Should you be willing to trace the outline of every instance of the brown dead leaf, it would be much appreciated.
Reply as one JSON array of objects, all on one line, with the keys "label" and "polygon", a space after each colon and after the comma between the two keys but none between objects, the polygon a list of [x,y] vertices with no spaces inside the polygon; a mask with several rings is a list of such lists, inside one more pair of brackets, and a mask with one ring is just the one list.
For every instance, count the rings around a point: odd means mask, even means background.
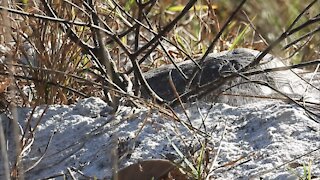
[{"label": "brown dead leaf", "polygon": [[0,93],[2,93],[6,92],[6,91],[10,84],[10,82],[9,78],[5,78],[1,80],[0,85]]},{"label": "brown dead leaf", "polygon": [[132,179],[143,180],[157,179],[166,180],[184,180],[189,179],[187,175],[183,174],[179,169],[178,167],[168,160],[160,159],[154,159],[150,160],[147,160],[136,163],[122,169],[117,173],[118,178],[114,178],[120,180],[134,180]]}]

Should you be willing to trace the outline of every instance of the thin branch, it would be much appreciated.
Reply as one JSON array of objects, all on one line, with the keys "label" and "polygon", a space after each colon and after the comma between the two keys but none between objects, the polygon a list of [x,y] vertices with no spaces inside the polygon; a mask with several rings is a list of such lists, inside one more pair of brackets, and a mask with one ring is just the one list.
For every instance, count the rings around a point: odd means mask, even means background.
[{"label": "thin branch", "polygon": [[242,69],[241,68],[240,72],[244,72],[250,68],[251,67],[253,67],[260,63],[260,62],[263,58],[266,55],[277,45],[285,39],[294,33],[306,27],[319,21],[320,21],[320,17],[316,16],[313,18],[302,24],[296,28],[292,29],[292,28],[298,20],[308,9],[312,7],[317,0],[315,0],[309,4],[297,17],[285,32],[283,33],[274,41],[262,52],[261,52],[257,58],[248,65]]},{"label": "thin branch", "polygon": [[[83,50],[87,51],[91,50],[92,52],[94,49],[95,48],[83,42],[71,28],[70,25],[73,25],[65,22],[61,22],[60,26],[66,34],[66,32],[69,32],[70,34],[69,36],[71,40],[80,46]],[[58,19],[60,19],[56,14],[47,1],[48,0],[42,0],[43,6],[44,4],[45,9],[49,14],[52,17],[57,20]],[[37,17],[37,14],[32,14],[35,16],[30,15],[26,15],[29,14],[22,11],[20,12],[13,12],[21,15],[25,15],[27,16],[39,18],[42,19],[45,17],[40,15]],[[15,11],[17,11],[16,9]],[[23,14],[20,14],[21,13]]]},{"label": "thin branch", "polygon": [[137,51],[135,53],[134,51],[134,56],[136,56],[140,54],[145,50],[151,46],[151,45],[157,41],[163,36],[171,30],[177,23],[181,18],[185,16],[185,15],[193,6],[196,2],[198,0],[190,0],[188,3],[177,17],[174,19],[167,25],[152,39]]},{"label": "thin branch", "polygon": [[[120,33],[119,37],[122,37],[132,31],[132,29],[136,28],[136,26],[140,26],[143,27],[150,32],[155,36],[156,36],[159,34],[153,30],[149,24],[149,27],[148,27],[141,22],[134,18],[123,9],[118,3],[113,0],[112,0],[115,5],[131,20],[135,22],[136,24],[131,27],[126,31],[122,33]],[[191,60],[192,62],[196,64],[196,65],[200,70],[200,65],[184,50],[183,49],[172,42],[165,37],[162,37],[161,40],[163,40],[167,42],[171,45],[175,47],[178,50],[187,56],[187,58]],[[131,67],[125,74],[130,74],[133,70]],[[147,58],[143,58],[139,60],[139,64],[140,64]],[[144,14],[145,18],[146,21],[148,22],[146,15],[147,14]],[[106,42],[109,43],[112,41],[110,40]]]},{"label": "thin branch", "polygon": [[286,50],[287,49],[293,45],[308,37],[309,37],[317,33],[318,32],[320,32],[320,27],[318,27],[318,28],[312,31],[305,34],[299,38],[286,45],[286,46],[282,48],[282,50]]},{"label": "thin branch", "polygon": [[287,31],[290,31],[293,27],[299,20],[306,11],[307,13],[307,9],[308,10],[319,0],[315,0],[313,1],[304,9],[303,10],[295,19],[288,28]]},{"label": "thin branch", "polygon": [[[229,24],[238,12],[242,7],[245,4],[246,0],[242,0],[241,2],[233,12],[228,18],[221,29],[215,37],[202,57],[199,62],[200,66],[202,66],[204,62],[204,61],[210,52],[211,52],[215,45],[218,40],[222,34],[228,26]],[[196,76],[199,72],[200,70],[195,68],[193,71],[192,75],[187,84],[187,88],[185,89],[189,89],[189,86],[190,88],[192,82]],[[199,79],[201,79],[200,77]],[[200,83],[199,81],[198,83]]]}]

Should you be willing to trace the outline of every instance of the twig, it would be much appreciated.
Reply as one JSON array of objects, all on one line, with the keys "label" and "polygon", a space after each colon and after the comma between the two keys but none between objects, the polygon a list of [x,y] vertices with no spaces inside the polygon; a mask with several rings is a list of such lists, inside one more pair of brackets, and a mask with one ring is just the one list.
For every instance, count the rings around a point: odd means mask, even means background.
[{"label": "twig", "polygon": [[[233,12],[228,18],[221,29],[215,37],[211,43],[202,57],[199,62],[199,63],[202,68],[204,61],[208,55],[212,50],[220,37],[225,30],[228,26],[229,24],[241,8],[244,4],[246,1],[247,0],[242,0],[241,2]],[[192,82],[196,76],[199,72],[200,70],[195,68],[193,71],[192,75],[189,80],[186,87],[187,87],[188,90],[189,88],[190,87]],[[200,82],[201,81],[197,82],[200,83]],[[199,79],[201,79],[200,77]]]},{"label": "twig", "polygon": [[[99,62],[105,66],[107,75],[105,74],[110,81],[115,82],[121,89],[125,89],[124,85],[115,69],[115,66],[111,65],[113,64],[111,57],[109,53],[106,49],[104,45],[103,39],[101,31],[93,28],[91,28],[92,32],[94,33],[93,38],[94,41],[98,50],[98,54],[99,54],[98,58]],[[99,19],[99,18],[94,7],[93,2],[92,0],[88,0],[89,5],[85,6],[91,11],[92,20],[94,25],[99,26],[100,26]],[[113,91],[110,92],[111,97],[109,98],[107,89],[105,89],[105,96],[109,104],[116,109],[118,106],[118,100],[115,95]],[[110,82],[109,84],[108,82],[107,86],[111,86]],[[84,4],[88,4],[85,1]],[[127,49],[125,48],[124,52]],[[120,42],[122,45],[121,41]]]},{"label": "twig", "polygon": [[227,127],[227,123],[225,122],[228,120],[224,120],[224,129],[221,136],[219,143],[219,146],[215,156],[212,162],[211,161],[211,166],[209,172],[209,173],[206,178],[206,180],[207,180],[211,179],[211,175],[212,177],[214,173],[214,171],[213,171],[217,163],[216,162],[218,157],[221,150],[221,146],[223,142]]},{"label": "twig", "polygon": [[134,52],[134,56],[136,56],[140,54],[145,50],[151,46],[151,45],[157,41],[168,32],[172,29],[181,18],[185,16],[185,15],[192,7],[196,2],[196,0],[190,0],[184,8],[180,13],[180,15],[179,13],[175,19],[174,19],[167,25],[152,39],[137,51]]},{"label": "twig", "polygon": [[[145,12],[143,15],[149,27],[148,27],[141,22],[134,18],[123,9],[118,3],[113,0],[112,0],[113,2],[120,10],[122,12],[127,16],[136,23],[136,24],[131,27],[125,32],[120,34],[119,37],[123,36],[123,35],[128,33],[132,30],[129,29],[133,29],[137,27],[135,26],[139,26],[143,27],[150,32],[155,36],[156,36],[159,34],[153,30],[147,18]],[[181,52],[186,55],[188,59],[189,59],[194,63],[195,63],[198,68],[200,69],[200,65],[188,54],[183,49],[172,42],[165,37],[160,37],[162,38],[158,41],[161,45],[161,40],[163,40],[167,42]],[[149,50],[143,58],[139,59],[139,63],[140,65],[153,50],[156,47],[156,44],[153,46],[154,48],[150,48]],[[133,68],[131,68],[124,74],[130,74],[133,70]],[[110,43],[110,41],[107,41],[107,43]]]},{"label": "twig", "polygon": [[245,11],[241,12],[244,14],[246,18],[250,25],[250,26],[254,31],[255,32],[257,33],[259,37],[263,42],[265,45],[268,45],[268,43],[262,35],[260,34],[255,26]]},{"label": "twig", "polygon": [[[199,87],[195,87],[184,93],[179,96],[184,99],[191,98],[195,98],[191,96],[194,96],[198,97],[200,98],[220,87],[222,85],[229,80],[233,79],[234,78],[238,76],[234,73],[230,74],[230,75],[218,78],[218,79],[203,85]],[[320,60],[313,60],[315,61],[306,62],[295,65],[289,66],[279,67],[273,68],[269,68],[262,70],[258,70],[247,72],[243,72],[242,75],[246,76],[250,76],[263,73],[280,71],[303,67],[320,63]],[[169,103],[172,107],[177,105],[177,98]],[[318,89],[316,90],[320,90],[318,88],[311,84],[312,87]]]},{"label": "twig", "polygon": [[77,179],[74,175],[71,169],[68,167],[67,170],[70,175],[72,180],[76,180]]},{"label": "twig", "polygon": [[31,170],[39,164],[46,154],[49,146],[52,140],[54,135],[55,135],[56,132],[55,132],[53,133],[52,133],[45,148],[44,152],[35,163],[25,170],[25,173]]},{"label": "twig", "polygon": [[[265,73],[281,71],[287,70],[291,70],[296,68],[300,68],[308,66],[320,64],[320,59],[316,59],[318,60],[308,61],[310,62],[304,62],[294,65],[279,67],[272,68],[268,68],[261,70],[256,70],[248,72],[241,73],[245,76],[250,76]],[[320,89],[317,87],[313,85],[308,82],[303,78],[302,78],[296,74],[299,78],[303,80],[308,84],[319,91],[320,91]],[[293,70],[292,72],[294,72]]]},{"label": "twig", "polygon": [[286,50],[287,49],[293,45],[308,37],[309,37],[317,33],[318,32],[320,32],[320,27],[318,27],[318,28],[312,31],[307,33],[299,38],[286,45],[286,46],[282,48],[282,50]]},{"label": "twig", "polygon": [[136,78],[140,79],[139,80],[142,84],[142,85],[150,96],[157,101],[157,102],[162,103],[165,101],[155,93],[150,86],[142,74],[142,71],[139,65],[137,60],[136,60],[134,56],[131,56],[130,59],[133,64],[133,67],[136,73],[135,74],[135,75],[139,76],[134,78]]},{"label": "twig", "polygon": [[[55,82],[44,80],[37,79],[36,77],[30,77],[18,75],[13,75],[14,78],[19,79],[24,79],[33,81],[38,82],[44,83],[55,86],[60,87],[67,90],[75,93],[81,96],[86,97],[90,97],[85,94],[81,92],[80,92],[77,90],[70,87],[65,86]],[[0,75],[9,76],[9,73],[5,72],[0,72]]]},{"label": "twig", "polygon": [[186,117],[188,121],[188,122],[192,127],[192,123],[186,110],[180,97],[177,91],[174,83],[172,79],[172,71],[173,70],[169,71],[169,84],[171,88],[174,93],[174,94],[178,100]]},{"label": "twig", "polygon": [[282,163],[282,164],[268,170],[258,173],[254,175],[250,176],[250,179],[254,179],[260,177],[265,174],[269,173],[286,165],[295,161],[296,161],[296,160],[308,155],[320,150],[320,147],[317,148],[306,153],[296,157],[291,160],[284,163]]},{"label": "twig", "polygon": [[[161,41],[163,39],[162,37],[160,41],[159,39],[159,44],[162,49],[170,61],[175,67],[183,78],[186,80],[188,79],[188,78],[177,64],[178,63],[175,63],[171,56],[166,49]],[[152,26],[149,20],[145,14],[143,14],[143,16],[145,19],[147,23],[151,30]],[[139,64],[143,63],[142,62],[140,59]],[[198,65],[200,67],[197,62],[195,62],[197,66]],[[175,45],[175,47],[179,47],[177,46]]]},{"label": "twig", "polygon": [[1,149],[0,147],[1,153],[2,164],[4,171],[4,177],[2,177],[6,180],[10,180],[10,175],[9,160],[7,150],[7,145],[5,137],[4,130],[2,124],[2,118],[0,121],[0,141]]},{"label": "twig", "polygon": [[51,17],[39,15],[37,14],[30,14],[22,11],[14,10],[12,8],[12,13],[14,13],[31,17],[42,19],[55,21],[63,23],[64,24],[60,24],[60,27],[64,30],[62,31],[67,32],[67,30],[70,34],[69,36],[71,40],[80,46],[83,50],[88,51],[94,51],[94,47],[91,46],[83,42],[69,26],[76,22],[72,21],[74,22],[67,22],[66,20],[58,18],[58,17],[47,1],[48,0],[41,0],[44,6],[46,11],[48,12]]},{"label": "twig", "polygon": [[253,67],[260,63],[260,62],[263,58],[266,55],[277,45],[285,39],[294,33],[297,32],[303,28],[307,27],[307,26],[317,22],[320,21],[320,17],[315,17],[302,24],[296,28],[294,29],[292,29],[293,27],[307,10],[311,8],[317,1],[318,0],[315,0],[309,4],[296,18],[287,29],[284,33],[283,33],[274,41],[263,51],[261,52],[257,58],[248,65],[242,69],[241,68],[240,72],[244,72],[247,70],[251,67]]},{"label": "twig", "polygon": [[[97,54],[95,49],[98,47],[94,47],[90,46],[82,41],[77,35],[71,27],[72,26],[69,26],[74,24],[70,24],[66,21],[61,23],[60,26],[63,30],[65,32],[69,32],[68,35],[68,36],[73,42],[77,44],[83,49],[85,53],[87,53],[92,56],[93,60],[98,66],[101,73],[107,75],[107,73],[103,67],[102,66],[98,58],[100,57]],[[55,18],[56,19],[60,19],[56,14],[47,1],[48,0],[42,0],[42,2],[44,5],[45,9],[49,15]],[[21,13],[24,15],[30,16],[23,12]],[[36,18],[40,18],[41,19],[39,15],[39,17],[35,16]],[[94,28],[90,26],[88,26],[91,28]],[[49,19],[44,19],[47,20],[51,20]],[[74,23],[75,23],[75,21],[71,22]],[[112,32],[109,33],[112,34]],[[43,16],[42,18],[44,18]],[[91,24],[90,22],[89,24]],[[99,27],[98,25],[97,27]]]}]

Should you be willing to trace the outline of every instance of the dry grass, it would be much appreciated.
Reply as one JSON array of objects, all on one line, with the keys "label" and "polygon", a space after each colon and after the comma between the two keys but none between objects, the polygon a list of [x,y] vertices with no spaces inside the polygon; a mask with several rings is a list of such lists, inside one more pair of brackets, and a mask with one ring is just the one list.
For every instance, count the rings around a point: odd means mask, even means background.
[{"label": "dry grass", "polygon": [[[62,23],[52,22],[45,19],[30,17],[23,15],[11,14],[12,37],[15,42],[13,46],[6,43],[11,49],[10,55],[13,59],[14,64],[21,64],[21,58],[25,66],[17,68],[17,74],[31,79],[31,81],[19,78],[19,88],[34,87],[28,100],[24,98],[24,104],[51,104],[58,103],[67,104],[72,103],[82,96],[63,87],[68,87],[88,96],[102,96],[101,88],[92,86],[86,82],[74,79],[69,75],[75,75],[100,84],[104,75],[99,68],[99,63],[104,64],[98,54],[94,52],[100,62],[95,62],[77,40],[81,41],[94,51],[99,48],[97,44],[98,38],[93,28],[71,25],[70,27],[77,35],[79,39],[72,39],[67,29],[61,29]],[[188,55],[193,56],[203,54],[228,17],[236,6],[233,1],[226,1],[213,4],[208,8],[206,1],[197,2],[195,7],[190,9],[181,20],[176,23],[174,29],[168,32],[165,37],[170,43],[162,40],[162,45],[155,48],[141,66],[143,71],[160,66],[171,61],[165,54],[169,53],[177,62],[183,60]],[[150,11],[147,17],[150,24],[144,23],[146,28],[140,27],[138,35],[133,31],[124,34],[125,30],[130,29],[135,24],[132,18],[136,18],[139,12],[138,7],[134,2],[120,1],[118,5],[123,7],[127,14],[123,12],[113,3],[106,1],[97,1],[95,5],[101,20],[107,25],[106,29],[111,32],[119,34],[120,45],[111,40],[112,37],[102,36],[107,42],[104,47],[110,55],[115,65],[115,71],[126,72],[132,67],[129,56],[125,51],[134,52],[138,44],[141,46],[146,44],[159,27],[167,25],[183,8],[185,4],[181,1],[176,1],[172,3],[168,1],[158,2],[150,9],[144,9]],[[282,32],[299,13],[306,4],[298,1],[292,3],[277,1],[268,3],[257,1],[247,3],[239,14],[222,35],[214,48],[215,52],[238,47],[247,47],[262,50]],[[79,1],[55,1],[51,6],[58,18],[86,23],[90,21],[90,11]],[[301,50],[292,58],[296,62],[319,58],[319,36],[311,36],[307,43],[300,41],[286,51],[281,51],[281,55],[288,55],[296,51],[299,46],[304,45]],[[29,1],[29,3],[22,6],[17,4],[11,6],[24,12],[46,15],[46,7],[37,1]],[[287,40],[294,39],[314,29],[316,24],[305,28]],[[302,19],[302,21],[315,15],[318,3]],[[282,41],[281,46],[285,46],[289,41]],[[142,52],[138,57],[142,57],[148,52]],[[19,90],[20,96],[25,97]],[[275,51],[279,53],[278,46]],[[97,72],[100,76],[94,76]]]}]

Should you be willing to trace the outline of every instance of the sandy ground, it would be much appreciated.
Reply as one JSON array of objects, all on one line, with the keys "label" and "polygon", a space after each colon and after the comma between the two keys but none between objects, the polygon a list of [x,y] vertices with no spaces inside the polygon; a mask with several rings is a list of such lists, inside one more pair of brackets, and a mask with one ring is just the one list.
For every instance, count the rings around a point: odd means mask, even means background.
[{"label": "sandy ground", "polygon": [[[76,104],[68,106],[55,105],[38,107],[31,117],[32,108],[17,108],[17,116],[20,133],[28,132],[38,125],[33,135],[24,137],[26,146],[21,156],[25,172],[25,179],[42,179],[52,177],[56,179],[63,179],[63,174],[69,177],[73,176],[77,179],[86,179],[95,177],[101,179],[110,179],[112,175],[112,168],[121,168],[142,160],[151,159],[167,159],[177,162],[182,162],[182,166],[187,167],[187,160],[193,161],[189,155],[197,157],[201,150],[201,144],[206,143],[209,163],[208,168],[213,169],[211,179],[299,179],[303,174],[304,166],[310,166],[313,178],[320,178],[320,119],[311,115],[299,106],[278,101],[256,101],[236,107],[221,103],[213,104],[201,102],[188,105],[187,110],[187,117],[181,109],[176,109],[177,114],[184,123],[178,122],[161,114],[157,109],[136,108],[123,106],[114,114],[109,106],[100,99],[94,97],[81,100]],[[14,133],[12,129],[13,125],[7,118],[5,114],[1,114],[0,119],[4,128],[4,134],[9,141],[7,145],[9,160],[8,166],[12,169],[15,156]],[[292,79],[289,85],[281,85],[279,89],[290,93],[303,95],[305,91],[305,85],[300,86],[300,80]],[[310,101],[319,102],[320,96],[317,90],[311,90],[306,99]],[[0,179],[4,179],[4,167],[5,163],[3,153],[0,159]],[[192,127],[198,129],[198,132],[182,124],[190,123]],[[283,71],[283,77],[287,77],[288,73]],[[318,77],[318,89],[320,84]],[[29,121],[31,126],[27,127]]]},{"label": "sandy ground", "polygon": [[[254,104],[238,107],[234,107],[224,104],[218,104],[212,105],[204,103],[195,103],[189,106],[187,113],[193,127],[198,128],[203,133],[196,133],[180,123],[163,116],[156,110],[138,109],[122,106],[114,116],[110,114],[111,108],[104,102],[97,98],[89,98],[80,101],[74,105],[66,106],[50,105],[41,120],[31,145],[23,154],[24,169],[28,170],[25,174],[26,179],[40,179],[55,176],[58,180],[63,178],[58,175],[72,173],[77,179],[85,178],[81,174],[92,177],[109,179],[112,174],[112,167],[118,164],[120,168],[141,160],[158,158],[178,161],[182,159],[175,147],[185,155],[191,152],[200,153],[201,144],[206,138],[210,161],[217,157],[213,166],[214,172],[212,178],[217,179],[257,179],[261,178],[268,179],[299,179],[295,174],[303,175],[303,165],[311,164],[313,177],[320,177],[320,150],[315,151],[301,158],[297,158],[320,147],[320,125],[308,116],[303,109],[291,104],[286,104],[278,102]],[[24,128],[30,113],[30,109],[18,109],[19,124]],[[31,121],[32,127],[40,117],[45,108],[44,106],[37,108]],[[183,121],[188,122],[187,118],[181,110],[177,109],[178,114]],[[112,154],[113,149],[119,154],[116,159]],[[41,157],[41,161],[34,167],[30,169]],[[4,175],[2,166],[0,177]],[[3,114],[1,118],[4,122],[5,118]]]}]

